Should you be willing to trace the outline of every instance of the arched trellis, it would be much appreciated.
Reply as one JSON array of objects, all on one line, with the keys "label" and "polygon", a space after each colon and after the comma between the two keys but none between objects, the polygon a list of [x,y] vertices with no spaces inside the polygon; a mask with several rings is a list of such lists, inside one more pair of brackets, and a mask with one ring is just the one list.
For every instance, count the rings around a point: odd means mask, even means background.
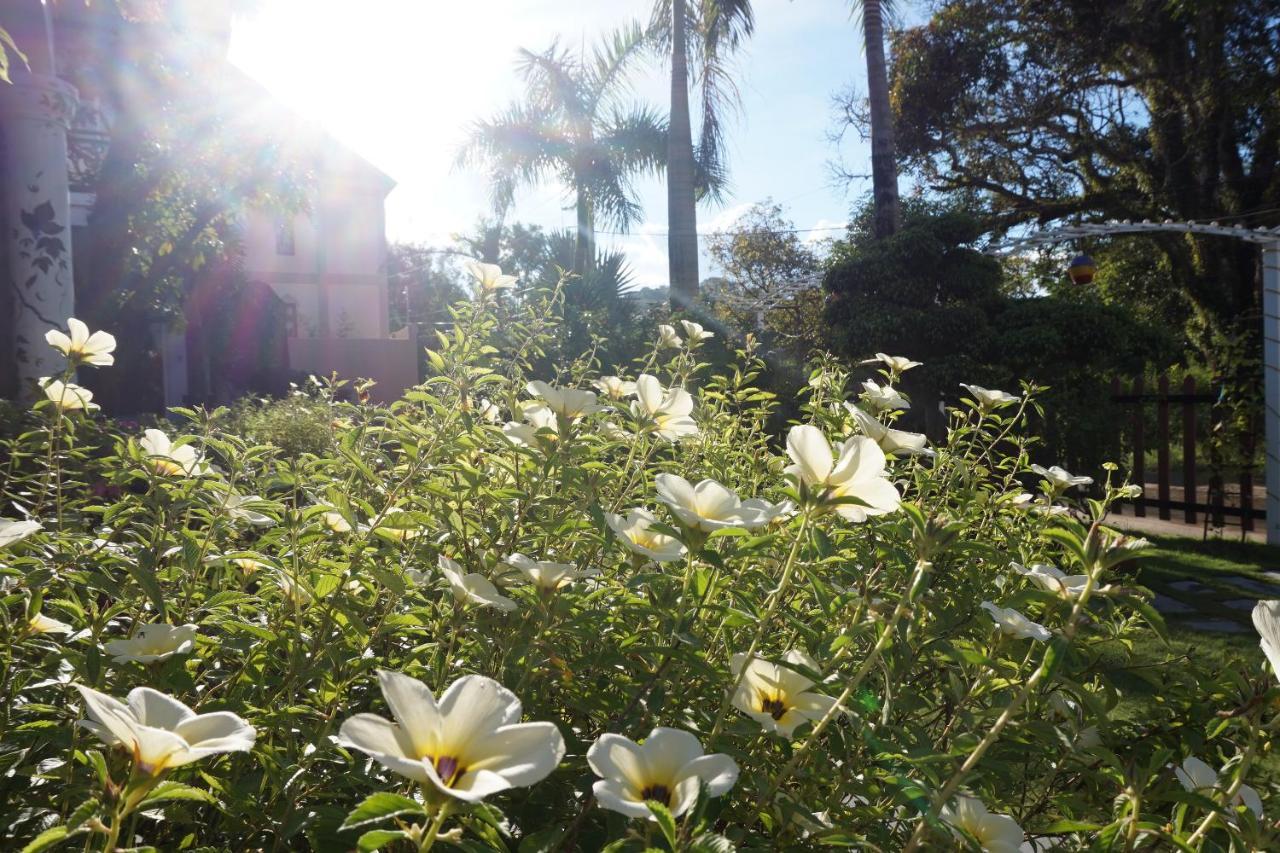
[{"label": "arched trellis", "polygon": [[1115,220],[1105,223],[1073,225],[1034,233],[1000,244],[991,251],[1006,254],[1024,248],[1041,246],[1083,238],[1148,233],[1181,233],[1230,238],[1258,245],[1262,252],[1263,278],[1263,329],[1265,405],[1264,420],[1265,439],[1266,537],[1268,544],[1280,545],[1280,229],[1254,229],[1211,222],[1136,222]]}]

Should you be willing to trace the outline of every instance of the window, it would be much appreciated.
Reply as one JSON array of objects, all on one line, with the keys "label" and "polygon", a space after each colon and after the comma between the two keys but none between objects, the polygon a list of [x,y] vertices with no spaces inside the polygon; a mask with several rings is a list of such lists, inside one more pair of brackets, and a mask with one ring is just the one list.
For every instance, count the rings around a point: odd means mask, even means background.
[{"label": "window", "polygon": [[276,253],[279,255],[291,256],[295,255],[295,239],[293,219],[290,219],[278,221],[276,228]]},{"label": "window", "polygon": [[294,338],[298,337],[298,307],[296,302],[290,301],[284,302],[284,321],[286,336],[290,338]]}]

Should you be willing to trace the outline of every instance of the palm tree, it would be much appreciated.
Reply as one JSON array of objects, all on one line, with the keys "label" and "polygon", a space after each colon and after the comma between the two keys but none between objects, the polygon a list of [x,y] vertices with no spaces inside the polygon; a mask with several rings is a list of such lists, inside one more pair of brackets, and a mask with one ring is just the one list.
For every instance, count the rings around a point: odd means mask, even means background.
[{"label": "palm tree", "polygon": [[[698,299],[698,254],[696,202],[704,198],[717,198],[725,185],[721,113],[737,103],[737,94],[724,62],[753,31],[754,18],[750,0],[656,0],[650,32],[661,49],[670,56],[671,76],[670,130],[667,150],[669,270],[672,306],[686,306]],[[691,56],[696,62],[696,81],[700,90],[701,123],[698,146],[693,144],[689,97]]]},{"label": "palm tree", "polygon": [[854,0],[861,9],[867,69],[868,91],[871,138],[871,154],[874,216],[873,233],[878,240],[894,235],[899,226],[899,203],[894,132],[890,105],[884,42],[884,18],[893,13],[893,0]]},{"label": "palm tree", "polygon": [[518,68],[526,83],[525,97],[494,118],[476,122],[457,160],[461,165],[478,164],[489,170],[493,206],[501,214],[506,212],[519,188],[555,179],[565,186],[578,215],[573,270],[581,275],[589,271],[595,258],[594,229],[599,221],[625,231],[639,219],[642,212],[631,183],[638,175],[659,173],[665,166],[668,127],[660,114],[648,106],[622,103],[627,90],[626,70],[646,46],[645,33],[635,23],[602,40],[590,56],[573,54],[554,43],[543,54],[521,49]]}]

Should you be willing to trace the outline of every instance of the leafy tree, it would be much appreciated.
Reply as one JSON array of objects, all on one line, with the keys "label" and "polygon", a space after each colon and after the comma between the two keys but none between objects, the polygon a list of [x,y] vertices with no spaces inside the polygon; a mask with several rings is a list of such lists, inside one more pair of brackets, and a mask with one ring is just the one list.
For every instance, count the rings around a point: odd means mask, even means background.
[{"label": "leafy tree", "polygon": [[421,332],[449,321],[448,307],[468,296],[457,260],[468,253],[453,249],[438,249],[419,243],[393,243],[388,246],[387,265],[391,327],[397,329],[405,325],[415,325]]},{"label": "leafy tree", "polygon": [[[717,199],[726,181],[722,114],[736,104],[737,94],[726,61],[754,31],[754,16],[750,0],[656,0],[651,29],[659,47],[670,59],[671,86],[670,125],[667,154],[668,202],[668,244],[672,306],[688,306],[697,300],[699,287],[697,221],[696,203],[703,198]],[[689,103],[691,59],[699,89],[701,120],[698,145],[694,146]]]},{"label": "leafy tree", "polygon": [[721,318],[740,328],[767,329],[802,359],[811,349],[822,346],[825,338],[817,289],[796,291],[795,284],[815,276],[819,268],[818,254],[800,239],[792,222],[786,218],[781,205],[768,199],[752,207],[727,230],[709,237],[708,250],[714,262],[724,273],[708,289],[708,301],[712,302]]},{"label": "leafy tree", "polygon": [[555,180],[567,188],[577,215],[576,247],[571,269],[586,273],[594,257],[594,230],[598,221],[626,230],[639,219],[641,212],[631,181],[639,175],[659,173],[665,166],[666,122],[652,107],[625,104],[627,70],[646,46],[645,34],[634,24],[601,41],[591,55],[576,55],[554,43],[543,54],[522,50],[519,68],[527,87],[523,99],[492,119],[476,122],[458,159],[460,164],[482,166],[489,172],[492,200],[497,212],[508,210],[519,187]]},{"label": "leafy tree", "polygon": [[[94,379],[104,405],[139,411],[142,390],[158,378],[152,332],[155,325],[181,322],[193,289],[201,280],[211,280],[208,325],[226,325],[225,313],[245,284],[240,265],[239,218],[251,206],[284,211],[301,210],[309,180],[308,165],[313,152],[297,144],[288,125],[263,126],[261,106],[265,93],[196,41],[176,6],[156,5],[142,20],[132,13],[136,5],[62,3],[56,8],[57,27],[93,26],[112,49],[79,71],[93,76],[113,118],[110,148],[92,184],[96,199],[86,228],[76,231],[74,242],[78,315],[96,326],[113,327],[121,344],[116,356],[123,369]],[[214,350],[226,350],[222,339]]]},{"label": "leafy tree", "polygon": [[999,261],[978,249],[985,227],[982,211],[915,200],[904,206],[902,228],[884,241],[875,237],[873,205],[860,212],[847,238],[834,244],[823,282],[828,292],[827,317],[835,350],[856,362],[881,351],[923,361],[923,366],[904,374],[903,385],[915,402],[907,419],[936,435],[944,429],[936,408],[939,401],[956,401],[961,381],[1014,391],[1022,379],[1050,388],[1041,395],[1046,437],[1055,461],[1087,469],[1119,455],[1118,437],[1109,406],[1109,376],[1140,372],[1146,363],[1166,363],[1176,352],[1168,336],[1155,325],[1145,325],[1123,306],[1106,304],[1095,294],[1012,294]]},{"label": "leafy tree", "polygon": [[[928,24],[899,33],[894,46],[893,91],[900,150],[936,189],[981,191],[1001,226],[1084,217],[1129,219],[1226,220],[1245,225],[1263,225],[1280,205],[1280,52],[1273,3],[1268,0],[1207,0],[1193,4],[1145,0],[1048,0],[1031,4],[1012,0],[946,0]],[[1258,256],[1255,248],[1222,238],[1169,235],[1147,237],[1164,253],[1169,284],[1187,305],[1189,338],[1214,371],[1232,372],[1224,356],[1240,339],[1260,347]],[[1242,391],[1261,384],[1250,370],[1234,384]]]}]

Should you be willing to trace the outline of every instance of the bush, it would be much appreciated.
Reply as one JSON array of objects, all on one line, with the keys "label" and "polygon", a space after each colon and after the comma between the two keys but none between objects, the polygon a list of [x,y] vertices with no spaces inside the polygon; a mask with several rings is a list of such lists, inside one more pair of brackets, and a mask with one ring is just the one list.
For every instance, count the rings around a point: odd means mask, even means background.
[{"label": "bush", "polygon": [[287,457],[295,458],[307,453],[318,456],[330,451],[333,446],[335,414],[328,402],[297,392],[287,397],[276,400],[245,400],[233,407],[227,429],[251,442],[274,445]]},{"label": "bush", "polygon": [[[1011,851],[1030,838],[1038,849],[1268,849],[1278,835],[1251,807],[1270,793],[1267,755],[1276,690],[1256,654],[1238,668],[1209,672],[1182,658],[1129,668],[1133,642],[1163,630],[1159,617],[1123,570],[1142,550],[1104,524],[1117,484],[1103,483],[1105,500],[1073,505],[1069,474],[1046,470],[1039,498],[1026,494],[1028,399],[981,395],[951,411],[947,440],[927,454],[885,456],[880,447],[910,449],[915,439],[844,405],[846,375],[822,367],[802,390],[804,416],[780,448],[764,426],[774,403],[752,385],[761,365],[748,351],[720,375],[708,375],[691,334],[680,347],[652,348],[637,365],[634,385],[597,378],[590,357],[559,365],[552,385],[526,375],[555,332],[548,317],[490,296],[455,309],[453,330],[431,355],[433,376],[388,409],[337,401],[279,403],[234,423],[226,412],[191,413],[185,436],[123,434],[59,399],[36,404],[41,426],[7,442],[3,502],[18,516],[0,527],[4,664],[0,703],[0,790],[5,848],[198,849],[426,850],[441,840],[466,850],[974,849]],[[329,450],[280,455],[261,440],[292,413],[335,430]],[[1161,685],[1161,698],[1136,716],[1114,714],[1135,677]],[[115,449],[101,458],[78,450],[90,437]],[[85,486],[102,478],[116,489],[105,497]]]}]

